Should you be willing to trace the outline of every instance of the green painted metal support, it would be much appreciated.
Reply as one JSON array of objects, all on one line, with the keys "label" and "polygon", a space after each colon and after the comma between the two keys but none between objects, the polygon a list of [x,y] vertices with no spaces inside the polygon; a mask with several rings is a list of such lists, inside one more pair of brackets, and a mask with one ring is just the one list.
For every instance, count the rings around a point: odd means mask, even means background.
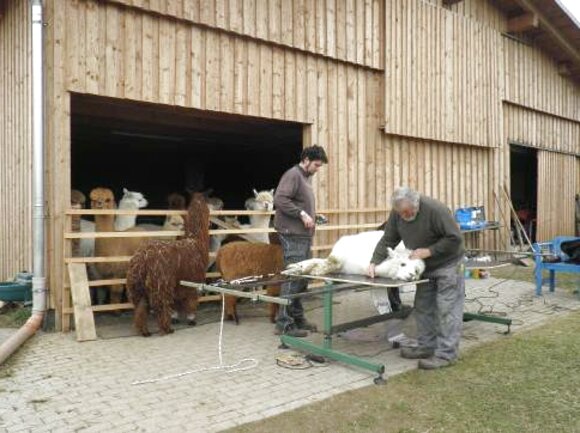
[{"label": "green painted metal support", "polygon": [[325,283],[325,291],[323,296],[324,316],[323,330],[324,334],[324,349],[332,349],[332,336],[333,314],[333,297],[332,284]]},{"label": "green painted metal support", "polygon": [[510,318],[506,318],[494,316],[483,314],[471,313],[467,312],[463,314],[463,322],[474,320],[500,324],[505,325],[508,327],[507,333],[509,333],[511,329],[512,319]]},{"label": "green painted metal support", "polygon": [[307,340],[286,335],[280,336],[281,340],[282,346],[290,347],[302,351],[325,357],[357,367],[378,373],[380,375],[374,380],[376,384],[384,383],[383,375],[385,370],[385,365],[368,361],[353,355],[348,354],[332,349],[333,317],[333,283],[326,283],[323,293],[323,305],[324,309],[323,328],[324,339],[322,345],[316,344]]},{"label": "green painted metal support", "polygon": [[281,342],[285,345],[301,351],[310,353],[322,356],[341,362],[378,373],[381,376],[385,370],[385,365],[367,361],[361,358],[318,345],[303,339],[286,335],[281,335]]}]

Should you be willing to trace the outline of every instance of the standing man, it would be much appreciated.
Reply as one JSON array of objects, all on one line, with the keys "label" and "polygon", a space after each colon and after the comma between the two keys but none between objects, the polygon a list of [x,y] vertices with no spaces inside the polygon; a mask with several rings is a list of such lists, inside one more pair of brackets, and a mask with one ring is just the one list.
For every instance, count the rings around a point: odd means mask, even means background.
[{"label": "standing man", "polygon": [[[283,250],[285,266],[311,258],[311,247],[315,226],[315,199],[311,181],[313,176],[328,160],[324,148],[314,145],[306,148],[302,151],[300,163],[291,168],[283,175],[275,192],[274,203],[276,211],[274,221],[275,228],[278,233]],[[316,327],[305,319],[303,307],[300,298],[293,298],[290,305],[280,309],[277,319],[276,328],[276,333],[290,335],[296,337],[304,337],[308,335],[308,331],[315,331]],[[287,296],[305,291],[307,287],[307,281],[303,279],[283,284],[280,296]]]},{"label": "standing man", "polygon": [[435,369],[452,365],[457,359],[462,326],[464,301],[463,242],[459,228],[448,208],[442,203],[434,199],[426,197],[407,187],[395,189],[392,198],[392,211],[385,227],[385,233],[377,245],[369,267],[369,276],[374,278],[375,266],[388,257],[387,247],[393,248],[402,240],[407,248],[413,250],[411,258],[424,259],[426,267],[423,277],[429,279],[427,283],[417,285],[414,304],[418,335],[418,347],[401,349],[401,356],[410,359],[419,359],[419,369]]}]

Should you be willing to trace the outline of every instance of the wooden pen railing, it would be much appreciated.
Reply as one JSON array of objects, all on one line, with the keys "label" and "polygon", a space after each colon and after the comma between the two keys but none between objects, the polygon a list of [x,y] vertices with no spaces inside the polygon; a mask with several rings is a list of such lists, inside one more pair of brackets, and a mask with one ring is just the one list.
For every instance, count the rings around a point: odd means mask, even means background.
[{"label": "wooden pen railing", "polygon": [[[78,257],[72,255],[73,247],[73,242],[83,239],[118,238],[162,238],[182,236],[185,232],[181,231],[156,230],[152,231],[90,232],[81,232],[73,230],[74,220],[78,223],[81,216],[110,215],[163,216],[177,215],[186,216],[187,211],[169,210],[121,210],[70,209],[66,211],[65,252],[64,262],[65,267],[70,264],[118,263],[130,261],[131,256]],[[368,208],[364,209],[334,209],[322,210],[317,213],[325,215],[329,219],[329,224],[317,226],[315,240],[312,250],[315,255],[329,251],[338,237],[344,234],[365,230],[371,230],[377,227],[385,221],[389,210],[385,208]],[[221,228],[209,230],[210,236],[221,235],[235,235],[248,239],[247,235],[276,232],[273,228],[243,228],[230,226],[218,217],[233,216],[272,215],[273,212],[238,210],[222,210],[210,212],[210,220]],[[65,281],[61,307],[63,330],[69,331],[73,311],[71,299],[70,284],[67,276]],[[89,281],[89,287],[103,287],[126,283],[126,278],[114,278]],[[106,311],[128,309],[133,309],[132,303],[122,303],[118,304],[96,305],[92,306],[92,311]],[[203,302],[220,299],[214,295],[206,295],[199,299]],[[217,278],[221,275],[217,272],[207,272],[207,278]],[[216,253],[210,253],[210,257],[215,259]],[[64,275],[68,275],[65,268]]]}]

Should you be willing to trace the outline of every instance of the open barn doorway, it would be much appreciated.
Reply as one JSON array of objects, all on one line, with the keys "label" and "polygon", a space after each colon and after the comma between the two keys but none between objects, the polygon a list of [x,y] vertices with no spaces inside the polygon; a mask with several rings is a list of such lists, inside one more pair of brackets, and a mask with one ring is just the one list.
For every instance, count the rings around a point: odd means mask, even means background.
[{"label": "open barn doorway", "polygon": [[[188,190],[213,190],[213,195],[222,199],[226,209],[243,209],[245,200],[251,196],[253,189],[261,190],[275,188],[280,177],[287,169],[298,161],[303,144],[303,124],[152,104],[139,103],[116,99],[73,94],[71,118],[71,187],[88,194],[91,189],[100,186],[112,189],[118,201],[123,188],[143,193],[149,202],[149,209],[167,209],[167,194]],[[160,223],[153,217],[140,217],[139,222]]]},{"label": "open barn doorway", "polygon": [[510,186],[512,202],[520,220],[532,242],[534,242],[536,235],[537,213],[538,173],[538,161],[536,149],[518,145],[510,144]]}]

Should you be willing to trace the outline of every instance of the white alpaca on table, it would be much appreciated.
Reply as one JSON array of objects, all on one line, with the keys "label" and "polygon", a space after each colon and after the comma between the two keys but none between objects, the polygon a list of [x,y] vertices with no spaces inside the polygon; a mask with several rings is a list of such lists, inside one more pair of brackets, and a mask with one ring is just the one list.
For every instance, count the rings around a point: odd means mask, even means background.
[{"label": "white alpaca on table", "polygon": [[[339,273],[359,275],[367,275],[369,265],[376,246],[383,235],[384,231],[373,231],[340,237],[334,246],[329,256],[325,259],[315,258],[289,265],[283,273],[289,275],[310,275],[321,276],[333,273]],[[406,249],[402,241],[394,250],[389,248],[389,257],[375,267],[375,276],[404,281],[418,280],[425,269],[425,262],[420,259],[410,259],[411,250]]]}]

